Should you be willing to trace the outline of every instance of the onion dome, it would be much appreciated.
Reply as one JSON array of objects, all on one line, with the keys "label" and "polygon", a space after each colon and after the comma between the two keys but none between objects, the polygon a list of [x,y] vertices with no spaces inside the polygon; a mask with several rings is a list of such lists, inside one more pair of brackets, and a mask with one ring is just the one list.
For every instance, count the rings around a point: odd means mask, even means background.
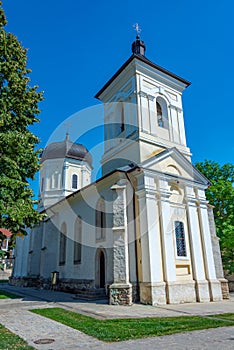
[{"label": "onion dome", "polygon": [[67,133],[64,141],[51,143],[46,147],[42,153],[41,158],[41,163],[48,159],[69,158],[75,159],[87,162],[92,168],[92,157],[91,155],[85,146],[81,144],[71,142]]}]

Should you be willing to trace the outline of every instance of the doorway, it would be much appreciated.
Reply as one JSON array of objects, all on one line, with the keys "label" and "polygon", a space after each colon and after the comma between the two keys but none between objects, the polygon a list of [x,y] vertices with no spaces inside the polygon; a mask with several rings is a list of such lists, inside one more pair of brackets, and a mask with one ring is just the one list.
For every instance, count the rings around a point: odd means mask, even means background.
[{"label": "doorway", "polygon": [[100,261],[99,263],[100,269],[99,277],[100,281],[99,279],[99,284],[100,288],[104,288],[105,286],[105,257],[103,251],[101,251],[100,254],[100,259],[99,257]]},{"label": "doorway", "polygon": [[105,252],[101,249],[99,248],[96,253],[96,271],[95,282],[96,288],[105,288],[106,280],[106,263]]}]

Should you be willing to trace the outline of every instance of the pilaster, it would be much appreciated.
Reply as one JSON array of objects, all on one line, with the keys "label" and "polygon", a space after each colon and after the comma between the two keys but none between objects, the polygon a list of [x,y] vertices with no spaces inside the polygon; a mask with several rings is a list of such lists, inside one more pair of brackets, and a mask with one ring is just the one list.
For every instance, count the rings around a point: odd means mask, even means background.
[{"label": "pilaster", "polygon": [[[201,197],[202,193],[198,193],[200,198],[198,208],[198,214],[200,225],[202,241],[203,252],[206,277],[209,283],[210,301],[217,301],[222,300],[222,296],[221,285],[219,281],[217,280],[216,275],[215,266],[212,247],[211,237],[209,223],[207,208],[207,202],[205,199],[205,193],[203,198]],[[199,191],[202,192],[204,191]]]},{"label": "pilaster", "polygon": [[109,287],[110,292],[110,296],[109,303],[112,305],[132,305],[132,286],[129,282],[129,267],[128,244],[127,217],[126,204],[126,186],[124,180],[120,180],[119,183],[111,187],[115,199],[113,201],[113,268],[113,283]]},{"label": "pilaster", "polygon": [[174,232],[172,223],[171,218],[171,210],[170,205],[169,198],[171,194],[168,190],[168,185],[167,181],[163,179],[159,179],[158,183],[159,195],[160,198],[159,203],[159,209],[160,227],[162,235],[162,248],[163,256],[164,272],[164,276],[166,284],[166,295],[167,303],[178,303],[177,293],[175,293],[176,273],[175,258],[174,241],[173,236]]},{"label": "pilaster", "polygon": [[165,287],[165,283],[163,280],[163,271],[162,260],[161,239],[159,219],[159,212],[156,194],[156,185],[153,177],[147,176],[142,173],[138,175],[138,190],[136,193],[138,199],[139,215],[139,228],[140,232],[139,236],[141,253],[142,280],[140,282],[140,301],[145,304],[149,304],[153,305],[166,303]]},{"label": "pilaster", "polygon": [[191,257],[193,270],[193,276],[195,281],[196,287],[196,296],[198,302],[206,302],[210,301],[209,288],[205,273],[204,264],[202,243],[201,241],[200,226],[198,217],[197,200],[196,201],[194,190],[192,186],[186,186],[186,196],[187,216],[189,232]]}]

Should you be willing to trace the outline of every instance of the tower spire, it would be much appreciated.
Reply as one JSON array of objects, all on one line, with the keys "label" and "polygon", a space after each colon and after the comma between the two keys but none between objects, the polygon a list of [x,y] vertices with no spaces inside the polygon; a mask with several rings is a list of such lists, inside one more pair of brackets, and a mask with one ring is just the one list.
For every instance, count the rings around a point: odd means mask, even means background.
[{"label": "tower spire", "polygon": [[137,23],[133,25],[133,26],[136,31],[136,39],[132,44],[132,53],[135,54],[144,56],[145,55],[146,47],[144,43],[144,41],[140,40],[140,36],[141,28],[140,28],[138,23]]}]

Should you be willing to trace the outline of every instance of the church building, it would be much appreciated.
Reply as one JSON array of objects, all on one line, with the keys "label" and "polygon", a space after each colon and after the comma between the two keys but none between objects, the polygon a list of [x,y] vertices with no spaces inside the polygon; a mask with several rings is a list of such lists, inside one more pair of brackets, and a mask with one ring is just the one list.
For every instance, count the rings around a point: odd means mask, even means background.
[{"label": "church building", "polygon": [[132,45],[132,55],[108,81],[95,97],[104,103],[104,153],[102,157],[102,177],[94,183],[91,182],[92,166],[92,156],[84,145],[73,143],[67,134],[65,140],[48,144],[41,157],[40,183],[40,204],[38,210],[46,212],[46,218],[23,239],[17,238],[14,269],[11,280],[13,285],[35,286],[73,292],[80,298],[96,298],[107,297],[111,305],[129,305],[137,301],[152,305],[177,303],[219,301],[228,296],[227,282],[224,278],[218,239],[216,235],[212,208],[206,200],[205,191],[210,182],[191,164],[191,154],[186,141],[183,112],[182,93],[190,85],[188,81],[170,72],[147,59],[145,55],[146,47],[138,35]]}]

